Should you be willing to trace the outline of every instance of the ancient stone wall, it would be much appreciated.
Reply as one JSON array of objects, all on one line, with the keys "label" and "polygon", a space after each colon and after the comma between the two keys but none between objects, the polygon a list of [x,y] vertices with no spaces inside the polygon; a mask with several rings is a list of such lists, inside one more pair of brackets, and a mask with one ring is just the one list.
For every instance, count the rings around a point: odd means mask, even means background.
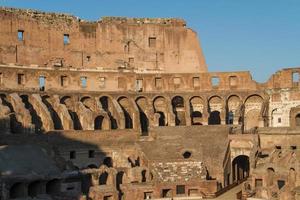
[{"label": "ancient stone wall", "polygon": [[144,18],[138,19],[107,17],[95,22],[89,22],[67,14],[44,13],[32,10],[20,10],[16,9],[2,8],[0,11],[0,28],[1,32],[0,47],[1,52],[0,63],[14,63],[24,65],[37,65],[43,67],[50,67],[85,68],[111,69],[115,70],[120,69],[128,69],[142,71],[173,72],[203,72],[207,71],[205,62],[196,33],[190,29],[186,28],[185,21],[178,19],[150,19]]}]

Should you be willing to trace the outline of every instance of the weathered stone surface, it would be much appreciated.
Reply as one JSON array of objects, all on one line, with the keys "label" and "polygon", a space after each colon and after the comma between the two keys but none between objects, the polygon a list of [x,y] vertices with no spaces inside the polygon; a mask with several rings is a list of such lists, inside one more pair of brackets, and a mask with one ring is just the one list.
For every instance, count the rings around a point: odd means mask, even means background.
[{"label": "weathered stone surface", "polygon": [[241,198],[252,197],[269,199],[290,200],[299,198],[300,178],[299,174],[300,116],[299,68],[290,68],[281,70],[272,75],[266,83],[256,83],[249,72],[208,72],[196,33],[186,27],[185,21],[178,19],[160,19],[105,17],[98,21],[89,22],[67,14],[44,13],[40,11],[0,8],[0,17],[0,199],[32,198],[49,199],[78,199],[131,200],[167,198],[213,198],[243,181]]}]

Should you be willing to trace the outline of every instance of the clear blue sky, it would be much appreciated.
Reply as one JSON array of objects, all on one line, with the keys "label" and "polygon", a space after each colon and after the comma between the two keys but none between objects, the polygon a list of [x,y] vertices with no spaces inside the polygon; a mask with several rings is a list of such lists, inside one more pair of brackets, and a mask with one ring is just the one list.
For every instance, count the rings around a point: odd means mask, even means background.
[{"label": "clear blue sky", "polygon": [[153,17],[178,17],[186,20],[188,26],[198,32],[206,59],[208,65],[209,71],[240,71],[247,70],[251,71],[254,79],[260,82],[266,81],[272,73],[282,68],[300,66],[300,0],[193,0],[0,0],[0,5],[5,6],[23,8],[31,8],[45,11],[49,11],[69,13],[84,19],[92,20],[96,20],[103,16]]}]

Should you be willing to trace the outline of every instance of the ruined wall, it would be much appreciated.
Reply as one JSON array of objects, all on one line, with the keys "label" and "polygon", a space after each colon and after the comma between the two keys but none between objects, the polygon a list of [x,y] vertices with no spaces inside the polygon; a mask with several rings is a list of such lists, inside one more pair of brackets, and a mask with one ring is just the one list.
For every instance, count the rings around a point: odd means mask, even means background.
[{"label": "ruined wall", "polygon": [[[145,18],[137,19],[110,17],[105,17],[99,21],[91,22],[85,21],[73,16],[63,14],[43,13],[38,11],[3,8],[0,11],[0,63],[15,63],[21,65],[34,65],[52,67],[108,69],[112,70],[127,69],[142,71],[179,72],[183,73],[190,72],[203,72],[207,71],[205,62],[196,33],[190,29],[186,28],[185,21],[178,19],[149,19]],[[18,30],[20,35],[18,40]]]}]

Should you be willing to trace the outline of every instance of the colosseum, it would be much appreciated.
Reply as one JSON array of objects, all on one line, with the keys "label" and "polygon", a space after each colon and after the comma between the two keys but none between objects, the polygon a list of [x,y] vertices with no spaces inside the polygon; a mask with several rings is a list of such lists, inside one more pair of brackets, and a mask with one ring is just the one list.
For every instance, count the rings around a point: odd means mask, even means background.
[{"label": "colosseum", "polygon": [[217,199],[237,188],[234,198],[225,200],[300,200],[300,194],[300,118],[299,68],[286,68],[275,73],[264,83],[254,82],[249,71],[215,72],[208,71],[197,33],[186,27],[185,20],[170,18],[136,18],[104,17],[97,21],[87,21],[71,15],[1,7],[0,12],[0,189],[0,199],[83,200],[142,200],[147,199],[184,200]]}]

